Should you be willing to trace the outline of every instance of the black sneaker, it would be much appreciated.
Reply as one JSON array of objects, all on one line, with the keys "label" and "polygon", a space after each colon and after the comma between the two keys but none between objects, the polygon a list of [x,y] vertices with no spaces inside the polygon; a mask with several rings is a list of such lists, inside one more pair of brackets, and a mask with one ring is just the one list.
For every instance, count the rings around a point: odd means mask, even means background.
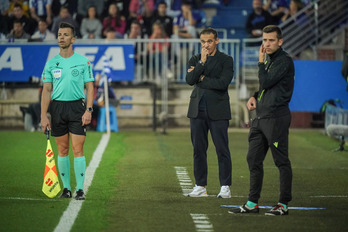
[{"label": "black sneaker", "polygon": [[72,196],[71,191],[66,188],[64,188],[62,193],[59,198],[71,198]]},{"label": "black sneaker", "polygon": [[76,193],[75,199],[78,200],[85,200],[85,196],[83,190],[81,189],[79,189]]},{"label": "black sneaker", "polygon": [[238,208],[230,209],[228,212],[232,214],[236,214],[251,213],[259,213],[259,208],[257,204],[256,206],[252,208],[248,207],[245,203],[244,205]]},{"label": "black sneaker", "polygon": [[271,209],[272,210],[266,212],[265,215],[272,216],[277,216],[288,215],[288,209],[286,209],[281,205],[277,205],[275,206]]}]

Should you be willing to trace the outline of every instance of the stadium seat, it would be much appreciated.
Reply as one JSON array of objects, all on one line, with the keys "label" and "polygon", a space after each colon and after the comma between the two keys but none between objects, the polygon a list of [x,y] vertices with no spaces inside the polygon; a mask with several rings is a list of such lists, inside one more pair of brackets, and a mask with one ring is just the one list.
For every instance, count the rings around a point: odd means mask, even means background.
[{"label": "stadium seat", "polygon": [[201,10],[194,10],[192,11],[200,16],[200,17],[198,21],[197,22],[196,27],[205,27],[206,25],[207,20],[205,11]]},{"label": "stadium seat", "polygon": [[[101,132],[105,132],[107,128],[106,127],[106,111],[105,107],[101,107],[99,110],[99,113],[97,123],[97,131]],[[118,124],[117,119],[116,108],[112,106],[109,106],[110,122],[110,130],[114,132],[118,132]]]}]

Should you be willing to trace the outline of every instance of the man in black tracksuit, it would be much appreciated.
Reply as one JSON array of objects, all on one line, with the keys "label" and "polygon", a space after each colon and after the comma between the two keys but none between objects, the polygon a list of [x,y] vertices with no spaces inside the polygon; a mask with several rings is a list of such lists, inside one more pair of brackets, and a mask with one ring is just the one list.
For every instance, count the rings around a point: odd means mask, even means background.
[{"label": "man in black tracksuit", "polygon": [[259,91],[254,94],[249,100],[247,104],[249,110],[254,110],[256,107],[257,117],[253,119],[249,135],[249,148],[247,156],[247,160],[250,172],[250,188],[248,202],[240,208],[230,209],[230,213],[259,213],[258,202],[262,188],[263,174],[263,162],[270,147],[275,165],[278,167],[280,175],[280,194],[278,204],[265,214],[268,215],[288,215],[288,204],[291,200],[292,173],[291,164],[288,155],[288,136],[291,119],[290,111],[288,105],[291,99],[294,85],[294,66],[292,58],[281,48],[283,42],[281,30],[276,26],[270,25],[263,28],[263,43],[260,48],[259,55],[259,70],[258,74],[259,80]]}]

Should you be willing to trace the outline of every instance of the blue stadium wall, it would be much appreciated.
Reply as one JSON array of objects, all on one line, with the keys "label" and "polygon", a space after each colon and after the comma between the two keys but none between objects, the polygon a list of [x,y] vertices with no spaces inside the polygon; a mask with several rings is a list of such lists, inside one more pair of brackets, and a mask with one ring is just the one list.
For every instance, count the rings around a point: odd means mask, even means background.
[{"label": "blue stadium wall", "polygon": [[347,83],[341,74],[342,61],[294,61],[295,65],[295,85],[292,99],[290,103],[290,108],[292,112],[319,112],[320,109],[324,102],[330,99],[338,99],[342,101],[343,108],[348,109],[348,98]]}]

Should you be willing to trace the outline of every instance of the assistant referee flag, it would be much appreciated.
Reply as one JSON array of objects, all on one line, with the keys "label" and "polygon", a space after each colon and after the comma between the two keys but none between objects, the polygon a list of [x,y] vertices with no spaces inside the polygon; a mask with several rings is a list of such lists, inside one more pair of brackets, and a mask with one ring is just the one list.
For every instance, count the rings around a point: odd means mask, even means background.
[{"label": "assistant referee flag", "polygon": [[57,173],[53,151],[50,143],[49,136],[49,132],[50,131],[46,130],[47,142],[46,157],[46,161],[45,168],[43,185],[42,190],[44,194],[51,198],[55,197],[61,190],[61,189]]}]

